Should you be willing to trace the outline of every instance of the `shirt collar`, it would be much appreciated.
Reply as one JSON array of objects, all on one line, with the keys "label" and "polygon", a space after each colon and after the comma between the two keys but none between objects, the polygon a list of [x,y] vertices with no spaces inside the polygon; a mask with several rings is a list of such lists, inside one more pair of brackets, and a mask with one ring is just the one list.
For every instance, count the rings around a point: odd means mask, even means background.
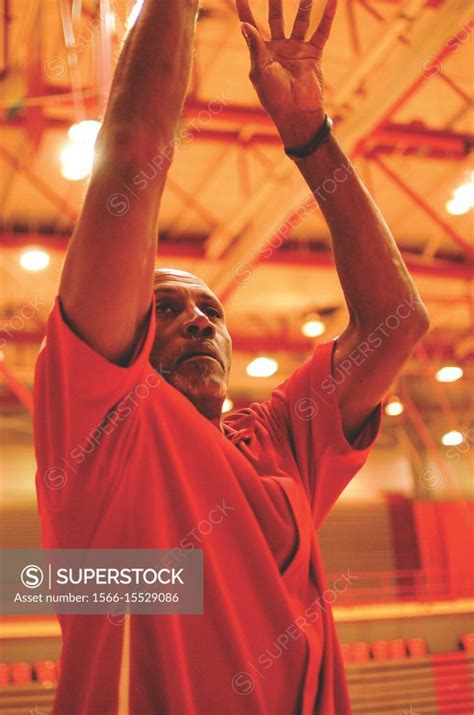
[{"label": "shirt collar", "polygon": [[254,412],[246,407],[245,409],[225,419],[222,423],[225,436],[231,443],[236,444],[243,441],[247,444],[249,444],[255,430],[256,417]]}]

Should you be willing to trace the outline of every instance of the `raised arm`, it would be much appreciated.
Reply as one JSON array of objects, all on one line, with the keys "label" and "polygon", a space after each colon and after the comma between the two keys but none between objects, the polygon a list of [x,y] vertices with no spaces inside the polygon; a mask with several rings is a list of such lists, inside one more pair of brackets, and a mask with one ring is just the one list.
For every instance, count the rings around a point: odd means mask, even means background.
[{"label": "raised arm", "polygon": [[68,323],[92,348],[117,364],[127,364],[138,340],[151,302],[153,273],[157,244],[157,221],[161,198],[172,157],[175,131],[187,88],[192,58],[197,12],[199,0],[144,0],[144,5],[135,25],[126,40],[116,70],[102,127],[97,140],[94,167],[81,213],[65,261],[59,291],[62,308]]},{"label": "raised arm", "polygon": [[[309,155],[296,164],[318,202],[330,230],[337,272],[345,295],[350,317],[349,326],[337,341],[333,369],[338,372],[335,388],[339,403],[345,433],[348,439],[354,438],[367,418],[389,388],[394,378],[428,328],[428,315],[387,225],[377,207],[333,135],[312,152],[311,143],[324,123],[323,82],[321,59],[336,10],[336,0],[328,0],[321,22],[309,41],[306,41],[314,0],[301,0],[290,39],[285,38],[281,0],[269,0],[270,41],[265,42],[256,25],[248,0],[236,0],[244,34],[249,44],[252,64],[250,77],[263,105],[274,121],[287,148],[301,150]],[[331,189],[323,191],[326,179]]]}]

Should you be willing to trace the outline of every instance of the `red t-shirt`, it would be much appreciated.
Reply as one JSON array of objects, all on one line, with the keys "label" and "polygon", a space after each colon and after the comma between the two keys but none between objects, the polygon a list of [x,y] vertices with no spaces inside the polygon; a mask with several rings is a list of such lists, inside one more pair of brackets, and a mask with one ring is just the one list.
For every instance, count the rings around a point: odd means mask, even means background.
[{"label": "red t-shirt", "polygon": [[35,446],[38,470],[36,480],[44,548],[202,548],[204,553],[204,615],[132,615],[123,622],[106,616],[62,615],[62,669],[54,711],[55,715],[309,715],[346,715],[350,710],[343,665],[330,608],[335,593],[350,587],[346,576],[335,589],[327,592],[315,533],[340,494],[365,461],[380,424],[380,407],[368,421],[356,443],[363,449],[353,449],[344,438],[336,396],[329,383],[333,343],[325,344],[263,403],[256,403],[224,420],[223,433],[201,415],[187,399],[154,371],[148,360],[155,332],[154,301],[146,333],[129,368],[114,365],[91,349],[66,325],[56,298],[36,367],[34,398]]}]

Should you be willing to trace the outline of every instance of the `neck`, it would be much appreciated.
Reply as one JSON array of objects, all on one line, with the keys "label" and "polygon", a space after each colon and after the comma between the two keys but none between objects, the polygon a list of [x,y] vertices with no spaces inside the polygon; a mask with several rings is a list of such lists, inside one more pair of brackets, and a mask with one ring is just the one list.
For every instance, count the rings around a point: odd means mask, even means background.
[{"label": "neck", "polygon": [[209,420],[220,432],[223,432],[223,429],[221,419],[220,417],[216,417]]},{"label": "neck", "polygon": [[222,431],[221,420],[223,399],[215,400],[201,400],[193,399],[191,396],[187,395],[188,399],[192,402],[198,411],[220,431]]}]

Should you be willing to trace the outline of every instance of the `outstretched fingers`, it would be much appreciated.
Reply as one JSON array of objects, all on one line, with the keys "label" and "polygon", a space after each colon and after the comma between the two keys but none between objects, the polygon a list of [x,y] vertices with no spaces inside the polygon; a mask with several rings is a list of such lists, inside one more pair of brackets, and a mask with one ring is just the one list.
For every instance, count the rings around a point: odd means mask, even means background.
[{"label": "outstretched fingers", "polygon": [[269,25],[271,33],[271,40],[279,40],[284,39],[284,21],[282,0],[269,0]]},{"label": "outstretched fingers", "polygon": [[246,23],[253,26],[257,29],[257,25],[252,11],[249,4],[248,0],[235,0],[236,4],[237,12],[242,23]]},{"label": "outstretched fingers", "polygon": [[326,43],[330,35],[333,22],[336,12],[337,4],[337,0],[328,0],[324,13],[318,27],[309,42],[314,45],[322,55]]},{"label": "outstretched fingers", "polygon": [[304,40],[308,31],[310,25],[311,15],[313,7],[313,0],[300,0],[292,32],[291,39]]},{"label": "outstretched fingers", "polygon": [[242,23],[241,28],[248,45],[250,53],[251,64],[250,77],[252,81],[256,80],[267,59],[267,52],[264,41],[258,30],[254,26],[247,23]]}]

